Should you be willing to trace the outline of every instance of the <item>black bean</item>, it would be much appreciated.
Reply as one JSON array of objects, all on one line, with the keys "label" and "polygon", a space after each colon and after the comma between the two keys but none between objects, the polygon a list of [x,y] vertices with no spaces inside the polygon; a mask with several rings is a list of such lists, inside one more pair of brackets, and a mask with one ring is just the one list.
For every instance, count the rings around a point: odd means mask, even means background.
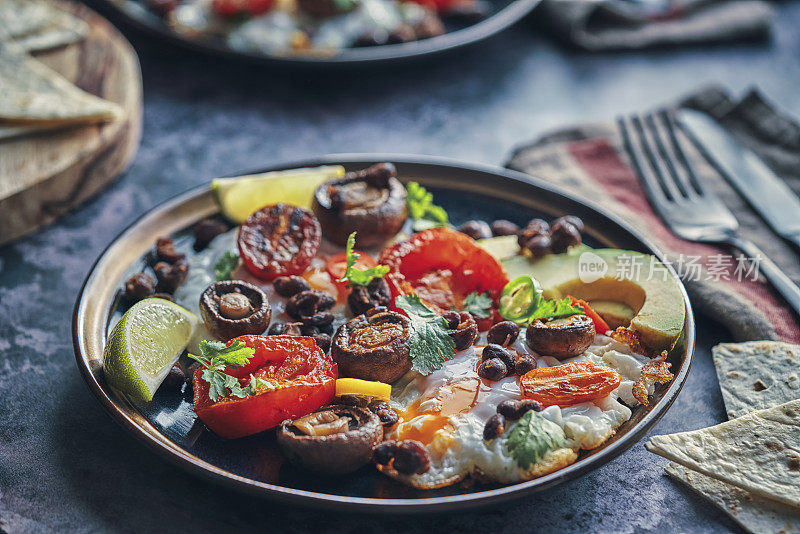
[{"label": "black bean", "polygon": [[129,303],[134,303],[153,295],[156,283],[152,276],[146,273],[138,273],[129,278],[126,282],[124,296]]},{"label": "black bean", "polygon": [[297,337],[304,335],[302,331],[302,323],[288,323],[276,322],[270,326],[267,332],[267,336],[278,335],[284,335]]},{"label": "black bean", "polygon": [[503,416],[499,414],[495,414],[488,419],[483,430],[483,439],[486,441],[490,441],[499,437],[503,434],[505,426],[505,420]]},{"label": "black bean", "polygon": [[492,237],[492,232],[488,224],[485,221],[471,220],[458,227],[458,231],[467,235],[476,240],[488,238]]},{"label": "black bean", "polygon": [[562,253],[572,246],[580,245],[582,241],[580,232],[575,226],[568,222],[563,220],[551,227],[550,238],[551,241],[550,248],[554,253]]},{"label": "black bean", "polygon": [[517,375],[522,376],[532,370],[536,368],[537,362],[536,357],[532,355],[523,355],[515,362],[514,371]]},{"label": "black bean", "polygon": [[553,228],[558,225],[565,222],[570,224],[576,228],[578,232],[582,233],[584,229],[584,224],[582,220],[578,217],[573,215],[567,215],[559,218],[553,221],[551,225]]},{"label": "black bean", "polygon": [[531,253],[534,258],[541,258],[552,252],[556,252],[552,248],[552,241],[550,237],[546,235],[537,235],[532,237],[524,243],[523,248]]},{"label": "black bean", "polygon": [[496,344],[489,344],[483,349],[482,356],[482,360],[485,361],[497,358],[501,360],[505,365],[507,369],[513,369],[514,367],[516,358],[512,353],[501,346]]},{"label": "black bean", "polygon": [[518,225],[510,221],[506,220],[495,220],[490,226],[493,235],[497,236],[516,235],[519,229]]},{"label": "black bean", "polygon": [[158,259],[167,263],[172,264],[185,259],[185,255],[178,253],[175,249],[173,240],[169,238],[159,238],[156,243],[156,255]]},{"label": "black bean", "polygon": [[453,311],[447,311],[442,314],[442,316],[447,322],[448,328],[452,330],[456,330],[460,322],[460,316],[459,312]]},{"label": "black bean", "polygon": [[451,336],[453,337],[456,351],[461,351],[465,350],[473,344],[477,340],[479,333],[477,323],[470,313],[466,312],[461,312],[459,315],[459,322]]},{"label": "black bean", "polygon": [[330,310],[335,304],[335,299],[330,295],[322,291],[310,290],[306,290],[298,293],[292,296],[287,303],[285,310],[288,315],[298,320],[312,316],[322,311]]},{"label": "black bean", "polygon": [[188,274],[189,265],[184,260],[180,260],[172,264],[165,262],[158,262],[154,267],[154,271],[157,279],[156,292],[172,293],[184,282]]},{"label": "black bean", "polygon": [[495,358],[483,361],[478,367],[477,370],[478,375],[485,380],[496,381],[500,380],[507,375],[507,368],[503,361],[498,358]]},{"label": "black bean", "polygon": [[386,281],[382,278],[374,278],[367,286],[355,285],[352,288],[347,300],[350,309],[354,316],[364,314],[376,307],[387,307],[392,302],[391,297],[391,291]]},{"label": "black bean", "polygon": [[421,474],[427,472],[430,466],[430,460],[427,451],[420,442],[413,440],[404,440],[399,443],[396,450],[394,458],[393,466],[396,471],[404,475]]},{"label": "black bean", "polygon": [[300,292],[310,290],[310,285],[304,278],[294,275],[289,276],[284,276],[276,278],[273,283],[273,286],[277,294],[286,298],[291,297]]},{"label": "black bean", "polygon": [[369,409],[379,417],[383,426],[388,427],[393,426],[399,419],[398,415],[385,401],[379,400],[373,400],[368,406]]},{"label": "black bean", "polygon": [[398,449],[398,442],[393,440],[389,440],[379,443],[373,450],[373,459],[377,465],[387,465],[394,459]]},{"label": "black bean", "polygon": [[487,341],[490,343],[500,345],[505,347],[514,343],[517,339],[521,330],[518,325],[511,321],[501,321],[492,326],[487,333]]},{"label": "black bean", "polygon": [[361,395],[353,394],[345,394],[337,397],[336,403],[346,405],[346,406],[363,407],[367,406],[369,398],[365,396]]},{"label": "black bean", "polygon": [[186,368],[185,373],[185,380],[189,385],[190,389],[192,387],[193,377],[196,371],[202,367],[200,363],[195,361]]},{"label": "black bean", "polygon": [[331,312],[326,311],[324,312],[320,312],[311,316],[302,318],[302,322],[304,325],[311,326],[320,327],[326,325],[330,325],[333,321],[334,317]]},{"label": "black bean", "polygon": [[182,369],[178,363],[175,363],[172,367],[165,378],[163,384],[168,388],[178,389],[186,382],[186,377]]},{"label": "black bean", "polygon": [[206,248],[213,239],[219,235],[228,231],[228,225],[220,220],[213,218],[201,220],[194,228],[194,237],[195,239],[193,247],[195,251],[200,251]]},{"label": "black bean", "polygon": [[538,412],[542,410],[541,406],[537,401],[529,399],[523,399],[519,400],[506,400],[497,405],[497,413],[509,420],[518,420],[527,412],[532,410]]}]

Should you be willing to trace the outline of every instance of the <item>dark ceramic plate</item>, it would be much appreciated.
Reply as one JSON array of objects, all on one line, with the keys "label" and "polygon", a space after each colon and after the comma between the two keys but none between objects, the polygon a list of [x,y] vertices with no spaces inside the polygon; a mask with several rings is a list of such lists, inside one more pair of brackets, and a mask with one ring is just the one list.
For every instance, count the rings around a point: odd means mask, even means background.
[{"label": "dark ceramic plate", "polygon": [[[368,466],[352,475],[326,478],[300,471],[284,463],[270,432],[238,440],[224,441],[209,431],[193,416],[190,391],[175,392],[159,391],[152,402],[139,406],[106,385],[102,370],[102,357],[109,321],[123,310],[117,307],[117,293],[129,271],[138,269],[158,236],[173,235],[176,239],[189,238],[186,229],[201,219],[218,212],[207,187],[199,187],[166,202],[143,216],[118,236],[96,261],[77,299],[73,320],[74,345],[78,367],[92,392],[117,422],[156,452],[186,470],[250,493],[314,506],[381,512],[414,512],[464,508],[503,501],[555,486],[604,464],[636,443],[671,405],[687,377],[695,344],[695,328],[689,300],[684,291],[686,318],[684,335],[670,357],[675,378],[670,384],[658,387],[651,406],[634,408],[633,415],[603,447],[581,455],[577,462],[552,474],[530,481],[508,486],[475,485],[468,488],[458,485],[431,491],[412,490],[384,476]],[[575,199],[543,182],[513,171],[465,165],[436,158],[385,155],[339,155],[279,167],[288,168],[340,163],[350,170],[359,169],[379,161],[394,161],[401,181],[415,180],[433,191],[437,202],[447,209],[455,225],[473,218],[491,220],[503,217],[521,224],[538,215],[550,218],[565,214],[579,215],[586,223],[585,241],[590,245],[634,250],[659,255],[649,244],[615,217]]]},{"label": "dark ceramic plate", "polygon": [[187,39],[174,32],[158,17],[145,9],[139,0],[102,0],[103,4],[111,7],[117,15],[138,28],[155,34],[172,43],[220,56],[242,58],[262,63],[301,67],[348,66],[394,63],[434,56],[482,41],[506,29],[530,13],[541,0],[486,0],[489,10],[485,19],[472,24],[461,23],[445,19],[446,33],[437,37],[407,43],[343,49],[334,55],[328,56],[262,54],[251,52],[242,52],[231,48],[220,40]]}]

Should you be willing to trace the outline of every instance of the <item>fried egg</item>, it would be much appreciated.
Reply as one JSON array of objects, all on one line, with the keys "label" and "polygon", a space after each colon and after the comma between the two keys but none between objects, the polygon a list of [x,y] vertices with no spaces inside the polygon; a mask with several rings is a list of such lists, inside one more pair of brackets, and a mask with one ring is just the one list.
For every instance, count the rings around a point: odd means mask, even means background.
[{"label": "fried egg", "polygon": [[[431,458],[431,467],[425,474],[406,476],[385,467],[382,471],[411,485],[422,488],[434,488],[453,484],[469,476],[485,481],[501,483],[514,483],[545,475],[573,463],[577,458],[579,450],[596,448],[613,436],[617,428],[631,417],[631,409],[618,399],[632,406],[638,403],[631,395],[631,389],[648,358],[632,353],[629,347],[605,336],[599,335],[585,353],[569,360],[587,360],[614,368],[622,377],[621,386],[608,396],[598,400],[567,407],[550,406],[541,411],[542,416],[562,428],[567,439],[566,447],[548,451],[540,461],[525,469],[518,466],[506,447],[511,424],[507,424],[503,435],[487,443],[483,438],[483,428],[501,401],[522,399],[518,377],[510,376],[496,382],[482,380],[477,373],[485,338],[483,334],[476,345],[460,353],[426,377],[412,370],[392,388],[392,404],[400,416],[400,421],[386,438],[399,440],[412,439],[424,444]],[[546,367],[565,363],[549,356],[538,356],[537,367]],[[511,348],[522,354],[531,354],[521,337]]]}]

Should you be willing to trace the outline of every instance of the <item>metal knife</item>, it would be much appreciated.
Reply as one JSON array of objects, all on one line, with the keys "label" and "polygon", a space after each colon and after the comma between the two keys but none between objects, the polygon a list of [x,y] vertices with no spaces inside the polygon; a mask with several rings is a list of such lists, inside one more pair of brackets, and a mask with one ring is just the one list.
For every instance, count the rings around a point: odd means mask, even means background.
[{"label": "metal knife", "polygon": [[676,112],[678,123],[713,167],[746,198],[751,205],[772,228],[776,233],[800,248],[800,198],[754,153],[735,139],[728,131],[707,114],[698,111],[686,109]]}]

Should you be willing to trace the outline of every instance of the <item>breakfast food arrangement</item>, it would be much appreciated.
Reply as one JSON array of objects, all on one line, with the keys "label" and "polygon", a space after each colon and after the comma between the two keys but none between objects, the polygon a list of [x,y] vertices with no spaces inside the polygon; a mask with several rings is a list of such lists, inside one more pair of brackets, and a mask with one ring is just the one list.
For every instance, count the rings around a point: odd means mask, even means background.
[{"label": "breakfast food arrangement", "polygon": [[406,43],[435,37],[446,33],[445,21],[452,20],[474,23],[485,17],[489,9],[479,0],[437,0],[433,2],[414,0],[144,0],[141,6],[160,18],[169,30],[185,39],[197,41],[217,41],[238,52],[283,56],[300,55],[325,57],[334,55],[341,49]]},{"label": "breakfast food arrangement", "polygon": [[343,477],[359,469],[373,469],[403,484],[425,491],[460,484],[515,484],[559,471],[612,440],[620,426],[650,404],[655,389],[674,380],[667,357],[682,335],[686,318],[682,288],[672,276],[645,280],[623,272],[590,280],[578,275],[581,256],[590,253],[612,265],[634,258],[664,270],[657,258],[634,251],[594,248],[585,245],[583,220],[572,215],[526,221],[492,220],[453,221],[430,192],[387,162],[348,172],[334,165],[215,180],[210,188],[220,213],[196,223],[189,238],[160,237],[136,272],[130,272],[119,289],[124,315],[110,327],[102,364],[107,383],[143,409],[165,390],[188,394],[199,425],[230,443],[256,435],[275,441],[285,460],[301,471]]}]

